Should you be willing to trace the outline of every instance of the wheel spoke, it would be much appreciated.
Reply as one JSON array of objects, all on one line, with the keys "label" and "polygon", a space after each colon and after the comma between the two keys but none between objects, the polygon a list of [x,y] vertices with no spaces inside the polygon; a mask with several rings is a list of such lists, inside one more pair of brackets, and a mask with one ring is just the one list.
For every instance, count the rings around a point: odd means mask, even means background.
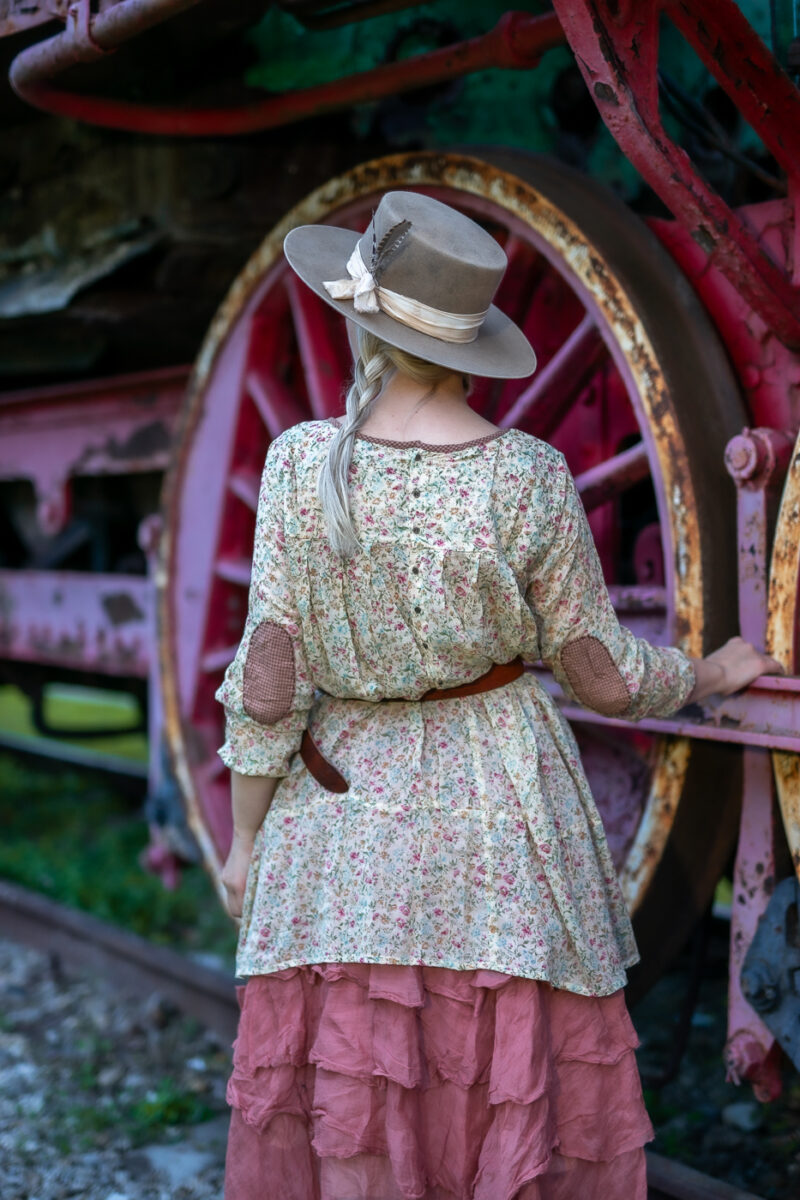
[{"label": "wheel spoke", "polygon": [[215,572],[218,577],[244,587],[249,587],[251,578],[251,560],[245,557],[240,558],[220,558],[215,565]]},{"label": "wheel spoke", "polygon": [[505,428],[520,424],[529,414],[540,437],[547,438],[559,424],[573,404],[582,383],[596,368],[598,360],[604,350],[604,344],[593,317],[587,314],[528,387],[524,389],[507,413],[501,418],[500,425]]},{"label": "wheel spoke", "polygon": [[228,769],[220,758],[215,753],[212,758],[208,759],[203,768],[203,773],[209,782],[220,780],[227,773]]},{"label": "wheel spoke", "polygon": [[282,382],[273,376],[267,376],[252,369],[247,375],[245,382],[245,390],[252,400],[272,440],[296,422],[298,417],[297,406],[288,390]]},{"label": "wheel spoke", "polygon": [[207,651],[203,656],[201,660],[201,666],[204,673],[211,674],[223,672],[235,657],[238,646],[235,645],[219,649]]},{"label": "wheel spoke", "polygon": [[229,490],[236,496],[253,512],[257,511],[259,495],[259,487],[260,483],[258,475],[253,472],[246,472],[242,469],[232,474],[227,481]]},{"label": "wheel spoke", "polygon": [[665,587],[634,585],[609,585],[608,590],[614,607],[618,614],[633,614],[638,613],[665,614],[667,609],[667,599]]},{"label": "wheel spoke", "polygon": [[339,414],[342,409],[341,379],[343,375],[341,355],[335,343],[328,313],[312,291],[293,276],[289,276],[285,283],[312,413],[315,418],[322,419]]},{"label": "wheel spoke", "polygon": [[587,512],[606,503],[636,483],[649,476],[650,470],[646,449],[643,443],[637,444],[577,476],[575,482],[585,508]]},{"label": "wheel spoke", "polygon": [[494,301],[512,320],[521,325],[530,307],[531,298],[542,276],[542,261],[538,259],[531,247],[516,235],[512,233],[506,240],[503,248],[508,260],[508,264]]}]

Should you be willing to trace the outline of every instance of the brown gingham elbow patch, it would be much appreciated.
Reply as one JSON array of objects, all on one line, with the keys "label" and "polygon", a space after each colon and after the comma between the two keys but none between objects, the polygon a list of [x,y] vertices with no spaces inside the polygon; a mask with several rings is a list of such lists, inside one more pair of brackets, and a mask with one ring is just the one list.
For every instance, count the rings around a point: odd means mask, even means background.
[{"label": "brown gingham elbow patch", "polygon": [[264,725],[273,725],[287,715],[293,708],[295,689],[295,660],[291,636],[283,627],[273,621],[264,621],[257,627],[251,638],[244,666],[243,681],[243,708],[248,716]]},{"label": "brown gingham elbow patch", "polygon": [[560,656],[562,667],[576,696],[586,707],[608,716],[618,716],[626,712],[630,704],[630,696],[624,681],[605,645],[595,637],[588,635],[576,639],[561,649]]}]

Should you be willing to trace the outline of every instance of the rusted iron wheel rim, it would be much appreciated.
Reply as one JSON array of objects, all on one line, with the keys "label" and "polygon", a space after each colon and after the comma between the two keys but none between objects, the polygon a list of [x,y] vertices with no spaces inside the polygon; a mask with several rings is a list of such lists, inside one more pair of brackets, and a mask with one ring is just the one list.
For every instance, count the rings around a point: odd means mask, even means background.
[{"label": "rusted iron wheel rim", "polygon": [[[800,458],[800,434],[795,445],[786,479],[777,521],[771,562],[768,607],[767,652],[779,660],[789,673],[796,673],[798,668],[798,630],[800,626]],[[772,754],[774,773],[783,822],[796,873],[800,879],[800,754],[779,751]]]},{"label": "rusted iron wheel rim", "polygon": [[[207,675],[219,677],[232,648],[218,637],[216,646],[203,641],[202,595],[211,589],[207,578],[180,579],[188,534],[180,530],[188,515],[220,502],[225,486],[243,498],[249,484],[243,473],[226,482],[213,479],[216,463],[193,450],[199,426],[213,419],[212,385],[235,358],[246,376],[245,331],[271,287],[287,289],[293,307],[295,332],[310,392],[310,416],[337,411],[340,360],[334,346],[314,344],[308,310],[294,280],[283,282],[282,238],[294,226],[319,221],[356,224],[381,192],[393,187],[420,187],[465,208],[472,216],[505,226],[509,243],[516,239],[534,247],[567,284],[600,335],[610,362],[625,384],[647,454],[664,545],[665,638],[697,656],[707,648],[712,582],[707,576],[708,538],[704,540],[696,494],[698,473],[684,442],[685,417],[677,413],[669,382],[669,369],[652,331],[641,322],[637,300],[612,260],[567,213],[588,203],[587,218],[596,205],[591,184],[555,165],[538,163],[539,189],[509,172],[462,155],[420,154],[394,156],[365,164],[325,184],[296,206],[269,234],[235,282],[209,330],[189,386],[180,448],[166,485],[167,524],[161,580],[161,645],[167,730],[190,821],[209,865],[215,868],[225,851],[225,818],[213,819],[202,792],[212,785],[221,797],[224,785],[210,755],[204,722],[218,724],[205,697],[199,708],[190,676],[202,658]],[[652,778],[639,825],[620,872],[630,910],[638,909],[664,856],[696,749],[685,739],[654,740]],[[274,379],[270,397],[251,395],[272,437],[280,426],[304,418]],[[242,566],[223,562],[222,575],[233,585],[246,585]],[[188,635],[194,660],[179,662],[178,628]],[[230,451],[230,437],[216,440],[206,431],[206,445],[215,445],[222,461]],[[738,408],[719,435],[723,440],[742,424]],[[270,339],[269,320],[257,336]],[[723,380],[722,392],[733,390],[729,380]],[[235,615],[241,631],[241,605]],[[514,170],[525,164],[511,159]],[[560,204],[553,191],[569,201]]]}]

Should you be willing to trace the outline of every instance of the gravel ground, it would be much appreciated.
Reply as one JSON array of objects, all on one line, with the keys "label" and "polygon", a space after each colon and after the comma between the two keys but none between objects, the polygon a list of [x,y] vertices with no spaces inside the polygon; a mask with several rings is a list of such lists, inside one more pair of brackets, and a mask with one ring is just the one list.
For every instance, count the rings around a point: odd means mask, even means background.
[{"label": "gravel ground", "polygon": [[84,974],[64,977],[43,954],[0,940],[0,1198],[13,1200],[221,1200],[227,1116],[224,1095],[230,1051],[213,1036],[154,995],[144,1002],[119,995],[106,983]]},{"label": "gravel ground", "polygon": [[[212,1035],[153,995],[146,1003],[120,995],[107,983],[85,974],[63,975],[45,955],[0,940],[0,1200],[221,1200],[227,1115],[223,1098],[230,1051]],[[657,1133],[654,1150],[771,1200],[796,1200],[800,1193],[800,1080],[788,1066],[783,1097],[769,1107],[756,1104],[749,1088],[726,1084],[720,1055],[725,1038],[725,943],[717,938],[707,960],[687,1051],[676,1080],[645,1092]],[[687,984],[688,964],[678,964],[632,1013],[642,1041],[640,1065],[646,1080],[662,1070],[675,1037],[676,1019]]]}]

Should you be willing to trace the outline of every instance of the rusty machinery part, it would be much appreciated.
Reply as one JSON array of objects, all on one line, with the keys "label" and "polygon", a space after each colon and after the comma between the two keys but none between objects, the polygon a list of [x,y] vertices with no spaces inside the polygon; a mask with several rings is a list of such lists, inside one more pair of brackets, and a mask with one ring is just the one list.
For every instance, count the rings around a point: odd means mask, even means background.
[{"label": "rusty machinery part", "polygon": [[[798,672],[800,644],[800,607],[798,600],[800,593],[800,435],[798,435],[787,473],[774,536],[770,571],[767,626],[767,652],[779,660],[790,675]],[[796,873],[800,879],[800,754],[776,750],[772,756],[776,786],[785,830]]]},{"label": "rusty machinery part", "polygon": [[[391,157],[362,165],[319,188],[284,217],[245,266],[210,327],[189,385],[178,451],[167,480],[165,533],[160,572],[160,647],[167,731],[191,824],[208,866],[215,875],[231,838],[227,773],[214,753],[222,738],[221,715],[212,695],[233,653],[244,621],[259,477],[269,439],[299,420],[339,413],[348,356],[337,318],[291,275],[281,255],[284,235],[297,224],[325,221],[363,228],[380,193],[393,187],[418,187],[453,203],[487,225],[504,244],[511,263],[497,300],[528,330],[542,364],[532,383],[479,384],[475,404],[499,424],[526,428],[564,448],[583,494],[618,609],[629,626],[658,641],[675,641],[698,656],[734,629],[735,561],[725,556],[735,542],[719,495],[724,444],[743,422],[736,386],[711,329],[680,273],[649,232],[613,197],[564,167],[520,155],[505,155],[504,169],[465,156],[418,153]],[[623,729],[578,727],[579,739],[647,956],[647,980],[652,982],[707,905],[736,833],[737,752]],[[628,574],[620,570],[620,506],[635,526],[627,536]],[[730,796],[723,811],[711,812],[708,797]]]},{"label": "rusty machinery part", "polygon": [[782,881],[776,888],[762,917],[746,956],[741,974],[742,990],[747,1000],[759,1015],[784,1051],[800,1070],[800,884],[796,878],[791,877]]},{"label": "rusty machinery part", "polygon": [[786,173],[790,210],[797,205],[800,165],[800,93],[732,0],[585,0],[554,0],[554,6],[587,84],[605,122],[621,149],[710,258],[784,344],[800,348],[800,286],[780,267],[740,214],[733,211],[698,173],[685,151],[672,142],[661,121],[658,87],[659,22],[671,21]]},{"label": "rusty machinery part", "polygon": [[102,59],[141,32],[196,5],[200,0],[117,0],[95,15],[90,12],[90,0],[77,0],[67,11],[67,30],[20,53],[11,64],[9,79],[18,96],[35,107],[77,120],[126,131],[175,136],[231,136],[277,127],[313,116],[421,88],[488,68],[527,69],[535,66],[545,51],[565,41],[558,18],[552,12],[537,16],[510,11],[487,33],[440,49],[320,85],[232,108],[191,110],[184,107],[158,107],[64,91],[53,86],[52,79],[69,67]]}]

